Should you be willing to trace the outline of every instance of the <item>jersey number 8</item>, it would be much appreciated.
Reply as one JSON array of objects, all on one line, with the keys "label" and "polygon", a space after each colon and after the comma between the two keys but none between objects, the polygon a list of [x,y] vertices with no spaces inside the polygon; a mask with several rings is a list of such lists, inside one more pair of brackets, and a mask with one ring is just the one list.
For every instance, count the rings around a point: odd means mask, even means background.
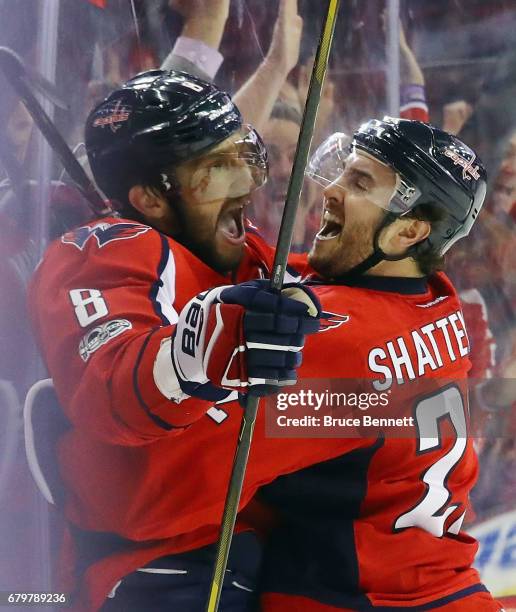
[{"label": "jersey number 8", "polygon": [[72,303],[75,308],[75,313],[81,327],[87,327],[92,323],[108,314],[108,308],[106,303],[102,296],[101,291],[96,289],[74,289],[69,292]]}]

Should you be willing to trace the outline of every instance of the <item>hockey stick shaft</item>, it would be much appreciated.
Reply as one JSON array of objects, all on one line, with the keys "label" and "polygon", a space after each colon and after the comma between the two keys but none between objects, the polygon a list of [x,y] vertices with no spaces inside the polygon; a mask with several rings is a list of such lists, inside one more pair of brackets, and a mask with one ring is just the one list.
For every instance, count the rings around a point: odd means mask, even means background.
[{"label": "hockey stick shaft", "polygon": [[63,165],[65,169],[86,199],[95,214],[102,215],[108,212],[106,204],[58,130],[35,96],[31,89],[25,80],[26,70],[20,58],[9,49],[0,48],[0,65],[8,81],[22,101],[37,126]]},{"label": "hockey stick shaft", "polygon": [[[314,63],[302,121],[277,244],[270,287],[280,290],[282,286],[292,239],[296,215],[302,187],[324,80],[327,69],[340,0],[330,0]],[[259,401],[258,397],[248,395],[242,421],[226,498],[209,596],[206,608],[206,612],[217,612],[218,608],[241,494],[255,425]]]},{"label": "hockey stick shaft", "polygon": [[302,121],[291,175],[277,243],[271,278],[271,287],[275,289],[281,289],[291,245],[296,215],[304,179],[304,174],[309,154],[319,105],[330,54],[340,2],[340,0],[329,0],[329,5],[313,67]]}]

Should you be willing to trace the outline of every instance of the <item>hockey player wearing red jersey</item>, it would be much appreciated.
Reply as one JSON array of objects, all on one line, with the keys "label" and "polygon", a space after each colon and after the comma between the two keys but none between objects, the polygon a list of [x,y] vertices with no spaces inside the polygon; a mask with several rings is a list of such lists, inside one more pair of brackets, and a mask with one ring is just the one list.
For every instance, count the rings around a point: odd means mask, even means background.
[{"label": "hockey player wearing red jersey", "polygon": [[[59,399],[70,425],[56,448],[65,489],[64,512],[70,525],[69,583],[59,587],[73,595],[75,609],[97,610],[122,576],[126,585],[136,585],[122,603],[117,598],[113,609],[174,609],[199,610],[209,583],[212,552],[201,548],[215,540],[221,511],[196,502],[196,494],[211,471],[204,464],[201,445],[211,443],[201,430],[181,456],[182,437],[201,416],[212,436],[217,432],[221,412],[212,405],[238,392],[265,395],[295,382],[305,335],[319,328],[317,300],[311,290],[294,284],[287,295],[270,292],[266,281],[240,282],[262,276],[259,240],[246,230],[243,214],[252,192],[263,184],[267,175],[267,156],[257,133],[243,122],[229,96],[214,86],[184,73],[155,70],[139,75],[114,92],[92,111],[86,124],[86,147],[94,177],[105,194],[116,203],[121,216],[104,217],[67,233],[50,245],[33,279],[29,299],[35,331]],[[225,590],[225,605],[245,609],[257,560],[253,556],[256,546],[237,536],[229,566],[234,571]],[[157,568],[134,572],[154,559],[158,568],[169,553],[201,547],[198,552],[181,560],[189,566],[187,581],[175,586],[171,573]],[[226,470],[212,478],[222,496],[229,478]],[[204,466],[200,477],[188,481],[188,469],[196,463]],[[223,451],[230,459],[237,439],[232,430],[233,439]],[[242,408],[233,401],[233,420],[241,420]],[[166,585],[159,590],[152,578],[164,576]]]},{"label": "hockey player wearing red jersey", "polygon": [[[203,609],[214,551],[204,546],[216,541],[241,412],[236,401],[214,408],[213,401],[229,399],[227,387],[245,391],[246,384],[294,380],[295,349],[303,342],[296,331],[313,331],[312,321],[288,301],[286,317],[246,316],[248,335],[266,322],[281,321],[288,327],[269,329],[270,344],[282,343],[278,350],[234,362],[241,352],[234,341],[248,299],[260,300],[262,310],[276,310],[258,283],[242,288],[205,290],[227,284],[230,269],[234,283],[258,276],[267,269],[267,257],[258,238],[248,231],[243,240],[243,211],[249,192],[260,183],[264,165],[258,136],[242,128],[230,100],[196,80],[151,73],[133,80],[96,109],[88,122],[87,145],[95,177],[108,196],[120,200],[126,219],[105,219],[71,232],[51,246],[33,282],[31,300],[38,336],[61,401],[73,427],[59,441],[58,454],[67,492],[65,510],[74,538],[76,579],[65,590],[74,589],[75,606],[90,610],[161,610],[175,607],[185,612]],[[261,410],[245,483],[227,585],[222,596],[222,609],[245,610],[259,559],[258,544],[247,530],[255,524],[256,490],[282,474],[293,474],[262,492],[273,509],[292,515],[271,541],[263,589],[280,594],[264,598],[265,606],[313,610],[331,601],[339,609],[363,609],[439,607],[444,598],[485,597],[475,571],[469,568],[475,545],[466,535],[453,536],[477,468],[469,444],[460,460],[449,467],[461,445],[452,438],[446,445],[417,454],[416,442],[367,439],[277,439],[264,436],[264,414]],[[387,188],[360,202],[358,187],[339,202],[347,211],[338,217],[339,198],[333,197],[320,238],[324,250],[314,248],[311,259],[324,279],[314,286],[328,310],[344,315],[310,340],[303,370],[305,377],[321,377],[321,354],[326,356],[333,377],[376,378],[402,366],[403,370],[460,379],[468,366],[460,308],[449,282],[441,275],[424,275],[431,270],[393,272],[377,267],[343,278],[339,276],[368,255],[367,238],[391,255],[400,222],[404,228],[400,252],[424,236],[429,220],[401,216],[395,207],[383,221]],[[444,207],[443,189],[451,200],[446,223],[437,225],[430,244],[441,250],[451,223],[450,241],[467,232],[482,199],[483,177],[459,181],[471,155],[443,136],[446,149],[459,155],[432,163],[433,151],[423,145],[437,202]],[[386,526],[392,518],[391,497],[404,516],[423,494],[425,462],[438,467],[430,502],[452,489],[447,507],[427,531],[420,527],[400,527],[398,547]],[[406,199],[430,192],[414,167],[414,174],[400,171],[394,185]],[[416,360],[425,337],[433,353],[436,368]],[[333,271],[324,257],[326,247],[345,269]],[[331,483],[331,495],[342,489],[344,496],[329,499],[320,481]],[[367,343],[377,350],[369,371],[365,352]],[[394,553],[379,570],[378,549]],[[358,507],[362,504],[372,518],[370,533]],[[308,526],[296,512],[304,508],[314,521]],[[330,538],[336,555],[320,554]],[[335,576],[328,569],[328,559],[343,572]],[[380,223],[374,242],[368,224]],[[436,254],[429,248],[426,259],[430,268]],[[426,327],[434,320],[441,337]],[[442,523],[447,536],[434,535]],[[436,176],[447,182],[439,192]],[[276,497],[283,482],[285,497]]]},{"label": "hockey player wearing red jersey", "polygon": [[[308,259],[317,274],[308,282],[314,286],[325,310],[347,315],[348,320],[329,333],[315,334],[307,343],[300,377],[312,379],[347,379],[347,388],[389,392],[389,408],[356,410],[357,430],[342,429],[324,441],[334,454],[333,458],[281,477],[261,489],[257,497],[282,517],[269,535],[265,551],[262,587],[262,609],[266,612],[356,612],[391,611],[482,612],[502,610],[482,584],[472,565],[478,544],[461,529],[470,493],[477,476],[477,459],[468,431],[467,373],[470,367],[468,341],[459,299],[449,279],[440,270],[444,253],[459,239],[468,234],[482,206],[486,188],[485,170],[473,151],[457,138],[421,122],[387,118],[361,125],[351,144],[340,134],[335,134],[316,151],[307,174],[325,186],[322,222]],[[404,427],[367,427],[367,416],[394,416],[409,416]]]}]

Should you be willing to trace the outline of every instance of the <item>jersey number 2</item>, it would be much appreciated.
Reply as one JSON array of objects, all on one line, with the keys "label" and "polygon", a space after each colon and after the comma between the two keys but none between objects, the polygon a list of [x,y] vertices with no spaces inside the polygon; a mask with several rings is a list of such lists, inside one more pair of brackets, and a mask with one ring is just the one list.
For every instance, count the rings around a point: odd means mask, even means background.
[{"label": "jersey number 2", "polygon": [[[418,454],[435,451],[442,447],[440,436],[440,422],[446,418],[450,420],[457,436],[455,442],[449,451],[429,467],[421,476],[426,488],[425,495],[414,508],[398,517],[394,524],[395,530],[411,527],[419,527],[438,537],[444,536],[445,523],[449,516],[458,508],[457,504],[448,505],[453,496],[447,486],[449,475],[463,456],[467,443],[467,431],[465,409],[462,395],[457,387],[451,386],[436,395],[424,399],[417,404],[415,411],[415,417],[419,431]],[[446,531],[458,535],[464,517],[464,512]]]}]

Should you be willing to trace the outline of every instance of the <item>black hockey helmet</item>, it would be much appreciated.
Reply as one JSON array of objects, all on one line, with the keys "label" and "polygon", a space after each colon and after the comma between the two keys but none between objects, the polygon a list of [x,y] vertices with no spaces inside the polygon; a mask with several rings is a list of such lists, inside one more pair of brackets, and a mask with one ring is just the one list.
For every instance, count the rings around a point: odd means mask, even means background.
[{"label": "black hockey helmet", "polygon": [[242,127],[241,114],[227,93],[220,90],[214,85],[183,72],[175,71],[151,70],[138,75],[113,92],[91,112],[86,122],[85,139],[89,162],[96,182],[108,197],[125,203],[130,187],[140,181],[154,182],[159,176],[159,170],[196,157],[224,140]]},{"label": "black hockey helmet", "polygon": [[422,204],[432,204],[444,213],[440,221],[432,222],[432,229],[428,238],[416,247],[443,254],[459,239],[468,235],[480,211],[486,195],[486,172],[482,163],[473,150],[456,137],[431,125],[416,121],[386,117],[382,120],[371,120],[363,125],[355,132],[351,146],[365,152],[394,169],[398,176],[397,187],[387,210],[395,216],[402,216]]}]

